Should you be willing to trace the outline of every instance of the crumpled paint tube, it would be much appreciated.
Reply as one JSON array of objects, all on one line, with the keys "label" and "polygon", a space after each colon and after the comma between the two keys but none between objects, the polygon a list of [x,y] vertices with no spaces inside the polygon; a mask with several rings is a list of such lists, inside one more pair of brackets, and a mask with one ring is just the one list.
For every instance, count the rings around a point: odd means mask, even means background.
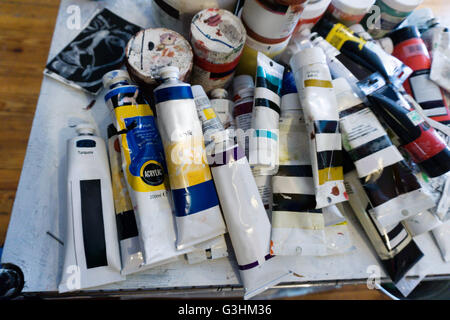
[{"label": "crumpled paint tube", "polygon": [[410,234],[414,237],[427,232],[439,226],[442,222],[432,213],[428,210],[426,210],[412,217],[402,221],[403,224]]},{"label": "crumpled paint tube", "polygon": [[256,81],[252,114],[252,128],[254,131],[250,141],[249,152],[249,159],[255,173],[257,171],[264,175],[270,175],[276,173],[277,169],[278,151],[278,133],[280,109],[280,97],[284,67],[258,51],[257,60]]},{"label": "crumpled paint tube", "polygon": [[324,218],[321,209],[316,209],[316,204],[307,130],[304,122],[303,115],[292,72],[285,72],[283,79],[283,88],[281,102],[281,111],[279,137],[279,171],[272,179],[273,195],[271,248],[273,254],[282,256],[289,255],[297,255],[310,256],[325,255],[327,251],[326,244]]},{"label": "crumpled paint tube", "polygon": [[401,223],[396,224],[387,228],[383,228],[371,215],[368,211],[371,208],[370,201],[365,192],[357,174],[356,170],[350,171],[346,170],[345,179],[349,202],[341,204],[345,210],[352,210],[358,219],[381,261],[386,272],[394,283],[398,283],[404,276],[423,256],[423,254],[410,235]]},{"label": "crumpled paint tube", "polygon": [[434,206],[433,200],[424,192],[412,171],[408,167],[399,151],[392,143],[383,127],[371,110],[354,93],[347,81],[343,78],[332,80],[338,102],[339,107],[343,146],[354,163],[359,177],[373,208],[371,212],[381,225],[386,227],[413,216]]},{"label": "crumpled paint tube", "polygon": [[345,55],[357,63],[374,72],[378,71],[387,80],[399,88],[413,71],[398,59],[387,53],[380,47],[372,42],[368,42],[353,33],[354,32],[342,24],[338,23],[334,24],[330,19],[323,18],[313,27],[312,32],[316,32],[337,49]]},{"label": "crumpled paint tube", "polygon": [[326,58],[322,49],[315,47],[305,49],[295,54],[290,61],[304,114],[310,140],[311,158],[316,198],[316,208],[322,208],[347,200],[343,180],[341,136],[339,126],[339,116],[337,102],[331,80],[330,72],[326,63]]},{"label": "crumpled paint tube", "polygon": [[450,221],[447,221],[441,225],[431,231],[437,244],[441,252],[443,260],[447,262],[450,262]]},{"label": "crumpled paint tube", "polygon": [[152,110],[144,98],[140,89],[134,85],[130,85],[131,81],[126,75],[126,71],[116,70],[108,73],[103,78],[105,88],[109,89],[105,96],[105,101],[110,109],[114,110],[122,157],[122,166],[128,190],[134,209],[146,267],[160,265],[176,259],[187,251],[177,251],[175,247],[176,238],[174,221],[167,181],[166,166],[163,148]]},{"label": "crumpled paint tube", "polygon": [[125,275],[140,271],[140,267],[144,264],[144,259],[140,244],[139,235],[135,215],[127,187],[121,164],[121,159],[120,144],[116,129],[114,125],[110,124],[107,129],[108,133],[108,149],[113,193],[119,242],[121,255],[122,267],[121,273]]},{"label": "crumpled paint tube", "polygon": [[219,202],[212,178],[210,169],[206,161],[203,133],[190,85],[182,82],[178,79],[179,73],[178,67],[162,67],[160,75],[164,82],[154,90],[159,127],[166,155],[170,184],[175,210],[177,230],[177,250],[184,249],[218,236],[224,234],[226,230],[219,206]]},{"label": "crumpled paint tube", "polygon": [[450,219],[450,172],[444,175],[435,178],[431,178],[424,172],[418,171],[420,172],[416,172],[416,176],[423,189],[429,194],[436,206],[428,210],[438,217],[442,221],[446,221]]},{"label": "crumpled paint tube", "polygon": [[390,85],[386,85],[385,87],[369,95],[370,107],[375,114],[385,122],[400,140],[404,149],[410,154],[414,162],[418,164],[431,177],[435,177],[444,174],[450,170],[450,149],[439,135],[417,111],[413,109],[405,98],[394,88]]},{"label": "crumpled paint tube", "polygon": [[194,246],[194,250],[186,254],[186,259],[189,264],[194,264],[209,260],[214,260],[229,256],[228,255],[228,249],[223,234],[217,237],[206,241]]},{"label": "crumpled paint tube", "polygon": [[350,236],[350,231],[348,227],[347,219],[345,217],[341,212],[345,212],[342,207],[342,203],[324,208],[322,209],[324,220],[325,226],[324,230],[325,232],[326,244],[327,248],[326,253],[327,256],[332,255],[344,254],[349,252],[355,249],[352,240]]}]

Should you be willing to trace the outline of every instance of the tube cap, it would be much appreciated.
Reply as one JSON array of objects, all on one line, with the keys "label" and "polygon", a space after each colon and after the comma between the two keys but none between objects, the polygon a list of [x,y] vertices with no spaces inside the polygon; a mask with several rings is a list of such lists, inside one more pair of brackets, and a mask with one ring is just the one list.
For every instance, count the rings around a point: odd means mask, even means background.
[{"label": "tube cap", "polygon": [[420,34],[416,26],[409,26],[395,30],[391,32],[387,35],[392,41],[394,45],[394,46],[404,41],[415,38],[420,38]]},{"label": "tube cap", "polygon": [[179,74],[180,72],[178,67],[176,66],[165,66],[160,69],[160,78],[163,80],[170,78],[179,78]]},{"label": "tube cap", "polygon": [[103,76],[102,80],[104,87],[108,89],[115,84],[119,83],[120,82],[126,82],[131,83],[131,79],[127,71],[118,69],[119,70],[113,70],[107,73]]},{"label": "tube cap", "polygon": [[117,135],[117,130],[115,126],[112,123],[108,125],[107,129],[107,133],[108,139],[116,135]]},{"label": "tube cap", "polygon": [[392,53],[394,49],[394,45],[392,39],[388,37],[383,37],[385,38],[378,39],[377,42],[387,53],[392,54]]},{"label": "tube cap", "polygon": [[324,52],[321,48],[317,47],[307,48],[295,54],[290,60],[290,65],[294,73],[295,71],[305,66],[318,63],[326,64],[326,57]]},{"label": "tube cap", "polygon": [[81,123],[76,126],[76,129],[75,129],[79,136],[80,135],[94,135],[95,133],[95,129],[92,124],[86,123]]},{"label": "tube cap", "polygon": [[212,90],[210,94],[211,98],[214,99],[226,99],[228,98],[228,94],[227,90],[226,90],[222,88],[217,88],[213,90]]}]

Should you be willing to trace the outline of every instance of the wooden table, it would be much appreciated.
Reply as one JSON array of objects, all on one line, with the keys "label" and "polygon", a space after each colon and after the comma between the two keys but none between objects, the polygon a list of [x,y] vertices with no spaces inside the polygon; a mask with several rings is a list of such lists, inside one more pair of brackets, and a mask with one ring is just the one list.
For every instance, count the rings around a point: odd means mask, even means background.
[{"label": "wooden table", "polygon": [[[13,202],[29,132],[34,115],[36,98],[39,94],[39,84],[42,78],[42,72],[48,50],[50,36],[53,31],[53,21],[51,17],[55,17],[58,11],[58,2],[49,0],[29,1],[6,1],[0,0],[0,25],[3,31],[0,35],[0,78],[2,85],[0,89],[0,115],[3,119],[0,134],[0,150],[8,156],[0,157],[0,246],[2,243]],[[49,208],[48,204],[55,204],[61,179],[55,176],[55,171],[49,172],[43,166],[44,152],[53,151],[51,164],[57,169],[60,160],[53,148],[47,145],[46,138],[59,139],[53,146],[61,144],[74,134],[67,131],[61,135],[59,131],[50,132],[42,119],[42,115],[48,116],[61,106],[47,106],[47,115],[43,110],[50,99],[56,99],[55,94],[75,98],[69,105],[55,113],[59,114],[87,105],[91,97],[84,96],[50,79],[44,79],[36,118],[41,111],[41,122],[35,121],[27,158],[33,160],[26,160],[23,173],[17,201],[14,209],[17,213],[11,224],[15,240],[8,241],[2,261],[9,260],[20,265],[25,263],[26,252],[18,253],[13,251],[20,249],[14,244],[22,229],[29,230],[30,225],[43,218],[47,221],[53,220],[56,209]],[[38,265],[53,264],[57,269],[46,271],[55,283],[58,266],[61,262],[61,249],[46,236],[32,234],[43,241],[39,243],[29,242],[25,251],[29,250]],[[64,33],[57,27],[49,57],[53,57],[69,40],[74,37],[77,31]],[[441,17],[444,9],[450,13],[450,4],[443,1],[426,1],[423,6],[431,6]],[[40,197],[33,196],[39,189],[39,178],[46,174],[54,175],[41,187],[50,191],[45,200]],[[29,283],[25,290],[32,291],[50,290],[54,289],[52,284],[43,285],[42,280],[36,279]],[[363,250],[371,262],[376,262],[372,251],[361,232],[355,229],[356,240],[364,243]],[[57,23],[62,24],[69,1],[62,1]],[[237,284],[232,264],[222,265],[231,276],[231,284]],[[327,279],[311,279],[326,284],[334,284],[336,279],[332,277]],[[59,253],[51,258],[57,260],[43,262],[51,250]],[[56,233],[63,223],[54,220],[51,225]],[[139,18],[142,26],[151,25],[142,14]],[[103,107],[101,96],[94,109],[96,111]],[[78,1],[91,7],[87,12],[92,9],[92,1]],[[90,18],[90,13],[82,16],[83,22]],[[28,176],[30,172],[39,173],[41,176]],[[128,283],[142,282],[141,278]],[[440,256],[435,250],[435,259]],[[147,277],[153,278],[152,271]],[[49,197],[53,199],[46,203]],[[23,206],[28,201],[29,205]],[[33,273],[41,271],[33,270]],[[209,266],[216,269],[214,265]]]}]

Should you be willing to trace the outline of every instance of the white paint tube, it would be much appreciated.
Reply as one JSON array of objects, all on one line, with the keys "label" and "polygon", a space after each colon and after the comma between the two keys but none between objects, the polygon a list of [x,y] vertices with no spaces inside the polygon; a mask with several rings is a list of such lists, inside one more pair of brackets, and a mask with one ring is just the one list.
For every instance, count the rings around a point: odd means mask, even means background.
[{"label": "white paint tube", "polygon": [[276,173],[278,165],[278,133],[280,109],[280,97],[284,67],[272,60],[262,53],[258,52],[257,59],[256,82],[253,108],[252,113],[252,129],[254,130],[250,140],[249,153],[249,157],[250,163],[253,167],[254,172],[259,172],[258,175],[270,175]]},{"label": "white paint tube", "polygon": [[322,210],[324,218],[325,226],[324,230],[325,230],[326,243],[327,247],[326,254],[327,256],[332,255],[345,254],[355,249],[355,248],[351,239],[347,220],[341,212],[345,212],[342,207],[342,203],[335,205],[323,208]]},{"label": "white paint tube", "polygon": [[228,93],[225,89],[219,88],[211,91],[210,95],[211,97],[210,101],[213,108],[220,120],[223,125],[224,129],[228,129],[235,130],[235,125],[233,115],[232,116],[233,110],[233,106],[234,106],[232,101],[228,99]]},{"label": "white paint tube", "polygon": [[294,81],[290,72],[285,72],[283,80],[283,94],[281,100],[281,112],[279,132],[279,169],[277,174],[272,178],[273,194],[271,248],[273,254],[282,256],[291,255],[316,256],[326,255],[327,251],[324,216],[321,209],[316,209],[316,204],[311,162],[309,152],[309,141],[306,126],[303,119],[303,114]]},{"label": "white paint tube", "polygon": [[120,274],[121,266],[119,246],[114,208],[114,204],[108,158],[105,143],[102,139],[94,135],[95,129],[90,124],[82,124],[77,126],[78,136],[69,140],[67,146],[68,171],[67,176],[67,229],[65,245],[65,254],[63,274],[58,289],[60,293],[84,289],[124,280],[126,278]]},{"label": "white paint tube", "polygon": [[139,271],[144,262],[143,254],[140,243],[138,230],[135,215],[127,187],[121,164],[121,159],[120,144],[115,125],[111,124],[108,127],[108,146],[109,160],[111,172],[112,187],[114,200],[114,204],[120,248],[122,267],[121,273],[125,275]]},{"label": "white paint tube", "polygon": [[428,232],[437,227],[442,223],[435,215],[428,210],[424,211],[412,217],[402,221],[403,224],[410,234],[414,237],[424,233]]},{"label": "white paint tube", "polygon": [[369,212],[371,206],[369,198],[367,196],[356,171],[350,168],[350,172],[346,170],[345,179],[346,187],[349,198],[348,203],[343,203],[342,206],[346,211],[349,210],[354,212],[379,257],[386,272],[394,283],[398,283],[405,275],[423,256],[423,254],[410,235],[401,223],[385,228],[380,225],[372,216]]},{"label": "white paint tube", "polygon": [[435,205],[434,207],[429,209],[432,214],[437,216],[441,221],[445,221],[450,219],[450,173],[445,174],[437,177],[432,178],[428,176],[425,172],[417,171],[415,174],[417,179],[423,188],[432,199]]},{"label": "white paint tube", "polygon": [[447,262],[450,262],[450,221],[447,221],[441,225],[431,231],[437,244],[441,252],[443,260]]},{"label": "white paint tube", "polygon": [[214,260],[229,256],[228,255],[228,249],[223,234],[217,237],[206,241],[194,246],[195,249],[193,251],[186,254],[186,259],[189,264],[195,264],[203,262],[209,260]]},{"label": "white paint tube", "polygon": [[408,167],[399,151],[393,144],[375,114],[354,93],[346,79],[339,78],[332,81],[338,102],[343,146],[348,153],[355,166],[362,184],[371,202],[373,209],[371,213],[378,222],[384,227],[393,225],[405,219],[410,218],[434,206],[432,198],[424,192],[412,171]]},{"label": "white paint tube", "polygon": [[263,203],[263,205],[270,220],[271,220],[272,211],[273,205],[273,195],[272,180],[273,176],[271,175],[260,175],[259,172],[254,172],[256,171],[252,170],[253,175],[259,192]]},{"label": "white paint tube", "polygon": [[316,198],[316,208],[321,208],[342,202],[347,200],[343,180],[341,137],[339,126],[339,115],[337,102],[331,80],[330,72],[326,63],[326,56],[321,48],[315,47],[305,49],[295,54],[290,61],[304,114],[310,140],[311,159]]},{"label": "white paint tube", "polygon": [[222,217],[219,202],[212,178],[210,169],[207,163],[202,127],[197,112],[190,85],[182,82],[178,79],[179,71],[177,67],[163,67],[160,74],[163,82],[154,92],[159,127],[165,151],[172,194],[175,210],[177,230],[177,249],[184,249],[226,233],[225,224]]},{"label": "white paint tube", "polygon": [[145,262],[142,268],[147,268],[170,262],[186,252],[176,250],[175,243],[176,239],[175,226],[168,187],[164,152],[161,140],[151,108],[143,97],[139,88],[134,85],[130,85],[131,81],[122,75],[127,72],[120,70],[116,70],[106,74],[104,78],[104,86],[109,89],[105,96],[105,100],[109,107],[114,110],[119,138],[122,157],[122,167],[135,214]]}]

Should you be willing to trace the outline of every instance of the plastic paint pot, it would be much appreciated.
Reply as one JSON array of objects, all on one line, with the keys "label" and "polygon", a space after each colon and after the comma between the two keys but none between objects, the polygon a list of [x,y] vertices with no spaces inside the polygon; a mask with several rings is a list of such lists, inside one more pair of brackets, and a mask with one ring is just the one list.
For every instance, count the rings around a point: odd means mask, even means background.
[{"label": "plastic paint pot", "polygon": [[281,43],[274,44],[264,43],[258,41],[254,39],[247,34],[247,38],[238,67],[237,66],[236,73],[238,75],[245,74],[249,75],[254,76],[256,72],[257,59],[257,55],[258,51],[263,53],[270,58],[272,58],[282,53],[287,46],[291,38],[289,37]]},{"label": "plastic paint pot", "polygon": [[283,42],[290,37],[297,23],[304,8],[304,4],[299,4],[287,6],[275,3],[268,0],[246,0],[242,12],[242,20],[249,36],[258,41],[268,44],[277,44]]},{"label": "plastic paint pot", "polygon": [[235,69],[239,62],[246,38],[246,31],[240,19],[227,10],[219,9],[205,9],[196,14],[193,19],[191,25],[191,42],[194,53],[194,66],[191,80],[192,84],[200,84],[207,93],[216,88],[223,88],[228,86],[234,74]]},{"label": "plastic paint pot", "polygon": [[129,73],[133,80],[142,86],[146,88],[154,86],[158,84],[160,70],[166,66],[175,66],[180,69],[180,81],[188,81],[191,73],[193,62],[193,53],[189,42],[177,32],[164,28],[150,28],[139,32],[129,40],[126,49],[126,65]]},{"label": "plastic paint pot", "polygon": [[417,27],[413,26],[409,26],[391,32],[388,36],[392,39],[394,46],[393,55],[410,67],[414,72],[403,85],[408,94],[412,95],[424,110],[424,114],[436,121],[450,124],[450,116],[448,107],[445,101],[443,90],[436,84],[430,80],[430,75],[431,61],[429,53],[424,42],[421,38]]},{"label": "plastic paint pot", "polygon": [[332,0],[331,4],[328,8],[328,13],[332,15],[336,19],[344,25],[349,26],[360,22],[375,2],[375,0]]},{"label": "plastic paint pot", "polygon": [[[295,5],[302,4],[308,1],[306,0],[275,0],[276,3],[283,5]],[[308,2],[308,6],[310,3],[311,2]]]},{"label": "plastic paint pot", "polygon": [[[375,4],[380,10],[380,25],[373,28],[368,31],[375,39],[385,36],[389,32],[394,29],[402,22],[403,22],[412,11],[424,1],[422,0],[377,0]],[[373,15],[372,13],[367,15],[364,19],[364,21],[368,21],[368,19]]]},{"label": "plastic paint pot", "polygon": [[330,4],[331,0],[316,0],[314,1],[308,2],[300,16],[300,18],[294,30],[293,35],[306,29],[311,29],[320,19],[324,14]]}]

